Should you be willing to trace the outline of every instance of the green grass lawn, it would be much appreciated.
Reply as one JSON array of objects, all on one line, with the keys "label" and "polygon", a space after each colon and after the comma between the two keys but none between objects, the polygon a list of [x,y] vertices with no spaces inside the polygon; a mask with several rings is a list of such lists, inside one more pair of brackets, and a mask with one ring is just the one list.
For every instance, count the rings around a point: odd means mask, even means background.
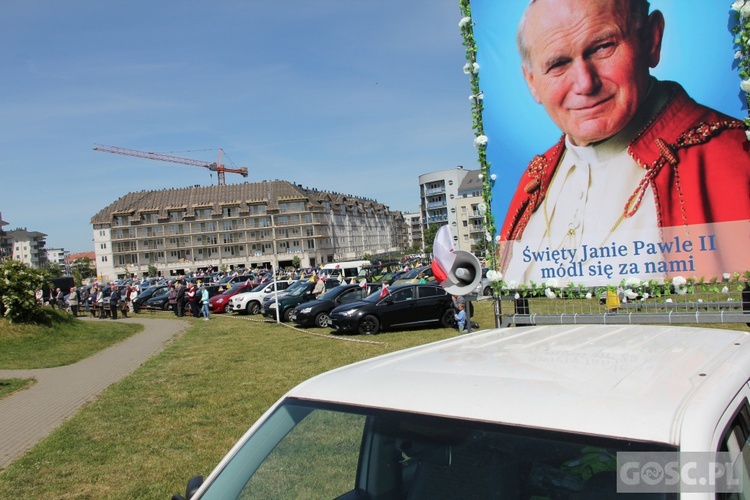
[{"label": "green grass lawn", "polygon": [[123,340],[142,330],[142,325],[103,320],[91,321],[76,320],[69,314],[60,311],[45,308],[45,313],[49,322],[49,326],[14,324],[0,318],[0,370],[50,368],[74,363]]},{"label": "green grass lawn", "polygon": [[[29,452],[0,473],[0,498],[168,498],[173,492],[184,491],[186,480],[197,474],[207,475],[229,449],[264,411],[294,385],[318,373],[346,364],[404,348],[457,335],[455,330],[437,329],[385,333],[374,336],[333,336],[326,330],[315,330],[313,335],[273,324],[214,314],[211,321],[194,320],[192,328],[181,338],[126,379],[114,386]],[[157,317],[167,317],[167,313],[157,313]]]},{"label": "green grass lawn", "polygon": [[35,379],[0,379],[0,399],[17,391],[23,389],[27,388],[35,383]]},{"label": "green grass lawn", "polygon": [[[375,336],[331,335],[328,330],[311,330],[312,334],[257,320],[258,316],[238,318],[226,315],[213,315],[211,321],[194,320],[188,332],[122,382],[115,385],[29,452],[0,473],[0,498],[168,498],[173,492],[184,492],[186,481],[193,475],[207,475],[230,448],[265,410],[294,385],[316,374],[349,363],[412,346],[457,335],[455,330],[435,329],[383,333]],[[494,328],[491,300],[477,303],[473,319],[483,328]],[[167,313],[157,313],[156,317],[167,317]]]}]

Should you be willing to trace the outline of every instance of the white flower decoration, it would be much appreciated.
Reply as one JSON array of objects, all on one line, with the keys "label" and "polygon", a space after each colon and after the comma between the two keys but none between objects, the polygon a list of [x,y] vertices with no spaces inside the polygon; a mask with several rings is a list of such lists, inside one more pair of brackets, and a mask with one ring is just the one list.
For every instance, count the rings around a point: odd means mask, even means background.
[{"label": "white flower decoration", "polygon": [[738,60],[742,58],[742,52],[738,50],[735,54],[734,57],[735,60]]},{"label": "white flower decoration", "polygon": [[486,230],[485,235],[485,240],[488,242],[492,242],[492,237],[488,230],[487,232]]},{"label": "white flower decoration", "polygon": [[472,65],[472,71],[474,74],[478,74],[480,69],[480,65],[476,62],[475,61]]},{"label": "white flower decoration", "polygon": [[467,16],[468,17],[463,17],[459,22],[459,26],[460,28],[464,28],[466,26],[471,23],[471,18]]},{"label": "white flower decoration", "polygon": [[746,0],[737,0],[732,4],[732,9],[740,13],[741,18],[745,18],[750,17],[750,3]]},{"label": "white flower decoration", "polygon": [[721,290],[720,294],[721,293],[724,294],[728,294],[729,292],[729,288],[726,286],[724,286]]},{"label": "white flower decoration", "polygon": [[[477,210],[480,215],[485,215],[487,211],[487,206],[484,202],[480,202],[477,206]],[[480,174],[479,174],[480,176],[482,175]]]},{"label": "white flower decoration", "polygon": [[750,93],[750,79],[746,80],[743,80],[740,85],[741,88],[744,92],[749,93]]},{"label": "white flower decoration", "polygon": [[549,288],[546,288],[545,291],[545,296],[550,299],[555,299],[556,297],[556,293]]},{"label": "white flower decoration", "polygon": [[644,293],[642,297],[642,300],[645,300],[649,298],[649,294],[648,293]]},{"label": "white flower decoration", "polygon": [[478,179],[480,180],[484,179],[482,178],[484,177],[482,173],[479,173],[478,175]]},{"label": "white flower decoration", "polygon": [[627,285],[633,288],[636,288],[641,286],[641,280],[637,278],[631,278],[626,281]]},{"label": "white flower decoration", "polygon": [[519,293],[515,293],[514,298],[516,299],[520,299],[520,295]]},{"label": "white flower decoration", "polygon": [[506,283],[508,289],[513,289],[517,288],[517,283],[515,280],[511,280]]},{"label": "white flower decoration", "polygon": [[468,75],[469,74],[472,72],[472,64],[467,62],[463,67],[463,72]]},{"label": "white flower decoration", "polygon": [[632,290],[630,289],[626,289],[628,290],[625,290],[624,294],[627,299],[632,300],[636,299],[638,296],[638,294]]},{"label": "white flower decoration", "polygon": [[679,295],[684,295],[687,293],[687,289],[682,287],[677,287],[676,289],[675,287],[675,292]]},{"label": "white flower decoration", "polygon": [[502,273],[494,270],[488,270],[486,277],[492,282],[498,282],[502,280]]},{"label": "white flower decoration", "polygon": [[496,181],[497,177],[497,175],[493,173],[490,177],[492,181]]},{"label": "white flower decoration", "polygon": [[585,298],[589,300],[592,298],[592,294],[593,293],[589,292],[587,294],[586,292]]},{"label": "white flower decoration", "polygon": [[681,276],[677,276],[672,279],[672,284],[675,286],[680,287],[686,284],[687,280],[683,277]]},{"label": "white flower decoration", "polygon": [[557,280],[558,279],[552,278],[546,282],[546,287],[551,288],[557,288],[559,285]]},{"label": "white flower decoration", "polygon": [[485,135],[478,135],[474,140],[474,146],[477,147],[481,147],[485,146],[488,142],[488,137]]},{"label": "white flower decoration", "polygon": [[731,273],[723,273],[723,278],[726,282],[727,281],[731,279]]},{"label": "white flower decoration", "polygon": [[674,301],[670,298],[668,298],[664,301],[667,303],[671,303]]}]

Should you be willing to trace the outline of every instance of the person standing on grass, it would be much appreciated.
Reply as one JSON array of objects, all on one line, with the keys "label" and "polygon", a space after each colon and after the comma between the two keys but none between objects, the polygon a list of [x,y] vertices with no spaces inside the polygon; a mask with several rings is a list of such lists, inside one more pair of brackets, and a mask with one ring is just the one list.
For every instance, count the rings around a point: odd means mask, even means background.
[{"label": "person standing on grass", "polygon": [[210,319],[209,304],[209,293],[206,288],[205,284],[201,284],[201,296],[200,300],[201,306],[201,313],[205,321],[207,321]]},{"label": "person standing on grass", "polygon": [[174,285],[170,284],[169,289],[168,301],[170,309],[171,309],[175,316],[177,316],[177,291]]},{"label": "person standing on grass", "polygon": [[117,318],[117,311],[121,297],[120,291],[117,287],[114,282],[110,283],[110,288],[109,303],[110,309],[111,319],[116,320]]},{"label": "person standing on grass", "polygon": [[184,316],[185,296],[185,288],[181,282],[177,282],[176,285],[177,294],[176,295],[176,316],[180,317]]},{"label": "person standing on grass", "polygon": [[82,304],[86,315],[88,315],[90,311],[89,296],[89,291],[87,287],[82,287],[82,288],[79,294],[79,311]]},{"label": "person standing on grass", "polygon": [[71,287],[68,298],[68,304],[74,317],[78,316],[79,299],[77,290],[75,287]]}]

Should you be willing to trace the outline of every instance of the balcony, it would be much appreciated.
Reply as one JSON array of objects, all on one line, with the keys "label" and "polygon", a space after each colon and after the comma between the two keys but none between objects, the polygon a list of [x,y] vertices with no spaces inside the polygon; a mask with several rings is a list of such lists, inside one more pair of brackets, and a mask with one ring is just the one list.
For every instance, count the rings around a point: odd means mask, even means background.
[{"label": "balcony", "polygon": [[445,193],[445,187],[444,186],[440,187],[427,189],[426,188],[424,193],[426,197],[427,196],[435,194]]},{"label": "balcony", "polygon": [[429,217],[427,219],[428,223],[444,222],[448,220],[448,216],[446,215],[439,215],[435,216]]}]

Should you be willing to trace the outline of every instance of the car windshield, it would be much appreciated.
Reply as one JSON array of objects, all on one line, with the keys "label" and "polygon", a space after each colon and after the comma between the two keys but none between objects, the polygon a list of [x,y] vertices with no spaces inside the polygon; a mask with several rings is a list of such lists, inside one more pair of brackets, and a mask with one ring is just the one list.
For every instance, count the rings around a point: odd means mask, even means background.
[{"label": "car windshield", "polygon": [[413,279],[417,277],[420,273],[424,273],[426,269],[427,268],[418,268],[410,271],[400,276],[399,279]]},{"label": "car windshield", "polygon": [[332,300],[336,298],[343,289],[344,288],[339,288],[344,285],[339,285],[329,290],[323,294],[317,299],[320,300]]},{"label": "car windshield", "polygon": [[261,284],[252,289],[252,292],[259,292],[263,291],[267,284]]},{"label": "car windshield", "polygon": [[223,292],[223,295],[232,295],[234,294],[246,284],[243,282],[241,283],[237,283],[235,284],[230,288]]},{"label": "car windshield", "polygon": [[[581,435],[402,412],[287,399],[237,451],[201,498],[341,498],[388,498],[428,499],[443,498],[553,498],[563,500],[612,497],[617,489],[617,452],[676,451],[664,445]],[[639,494],[629,494],[628,498],[639,499]],[[661,494],[658,498],[677,498]]]},{"label": "car windshield", "polygon": [[309,291],[310,291],[308,287],[309,286],[300,286],[292,290],[289,288],[286,290],[291,292],[288,295],[296,297],[300,296]]}]

